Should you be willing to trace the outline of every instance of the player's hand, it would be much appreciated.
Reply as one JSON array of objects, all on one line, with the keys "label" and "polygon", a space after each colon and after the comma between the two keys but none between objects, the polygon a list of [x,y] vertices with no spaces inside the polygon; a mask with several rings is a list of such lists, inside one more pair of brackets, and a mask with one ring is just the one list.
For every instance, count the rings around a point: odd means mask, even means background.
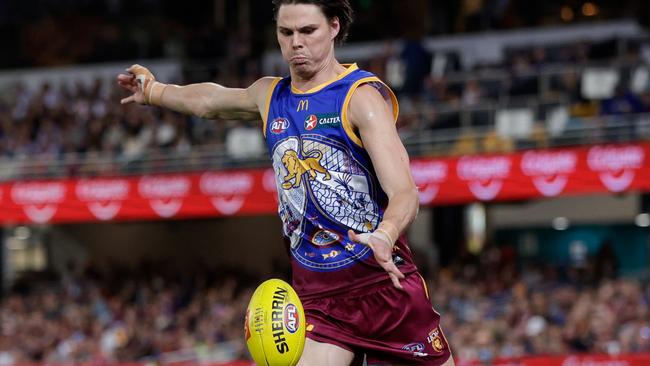
[{"label": "player's hand", "polygon": [[151,93],[155,79],[154,75],[146,68],[138,64],[134,64],[126,70],[128,74],[120,74],[117,78],[118,85],[132,93],[133,94],[121,100],[121,104],[127,104],[133,102],[141,104],[151,104]]},{"label": "player's hand", "polygon": [[392,255],[393,243],[390,243],[390,239],[385,235],[382,232],[376,231],[372,233],[365,233],[357,234],[353,231],[349,229],[348,235],[351,240],[365,245],[371,248],[374,254],[376,260],[383,269],[387,272],[395,287],[399,289],[404,289],[398,280],[406,278],[397,267],[393,261]]}]

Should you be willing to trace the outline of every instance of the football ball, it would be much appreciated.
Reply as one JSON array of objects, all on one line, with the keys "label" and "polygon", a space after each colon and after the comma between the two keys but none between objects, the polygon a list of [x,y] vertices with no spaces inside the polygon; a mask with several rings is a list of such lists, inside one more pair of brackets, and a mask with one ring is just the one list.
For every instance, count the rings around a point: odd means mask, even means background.
[{"label": "football ball", "polygon": [[305,316],[301,302],[293,288],[287,283],[279,279],[270,279],[259,285],[252,296],[246,312],[245,327],[245,338],[247,347],[256,364],[260,366],[293,366],[298,363],[305,344]]},{"label": "football ball", "polygon": [[270,279],[259,285],[252,296],[246,312],[245,327],[245,338],[248,350],[258,366],[293,366],[298,363],[305,344],[305,316],[301,302],[293,288],[287,283],[279,279]]}]

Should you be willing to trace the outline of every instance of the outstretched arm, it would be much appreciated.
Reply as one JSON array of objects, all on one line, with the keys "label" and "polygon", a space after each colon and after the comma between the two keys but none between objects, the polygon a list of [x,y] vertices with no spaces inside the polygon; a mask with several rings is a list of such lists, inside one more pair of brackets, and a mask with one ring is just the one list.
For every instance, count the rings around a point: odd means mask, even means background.
[{"label": "outstretched arm", "polygon": [[133,94],[121,100],[122,104],[134,102],[141,104],[148,104],[168,108],[178,112],[195,115],[204,118],[243,119],[259,119],[264,107],[266,93],[273,79],[268,77],[260,79],[247,88],[229,88],[213,83],[202,83],[180,86],[158,82],[150,71],[141,65],[134,65],[126,70],[128,74],[120,74],[117,79],[119,85]]},{"label": "outstretched arm", "polygon": [[408,155],[397,133],[391,111],[381,94],[373,87],[367,84],[359,87],[352,95],[348,113],[350,121],[357,129],[364,147],[370,156],[380,183],[389,200],[383,219],[374,233],[370,234],[353,235],[362,242],[367,241],[374,251],[376,259],[389,274],[396,287],[401,288],[398,281],[403,276],[392,261],[392,248],[401,233],[406,230],[415,218],[418,212],[419,202],[416,186],[411,175]]}]

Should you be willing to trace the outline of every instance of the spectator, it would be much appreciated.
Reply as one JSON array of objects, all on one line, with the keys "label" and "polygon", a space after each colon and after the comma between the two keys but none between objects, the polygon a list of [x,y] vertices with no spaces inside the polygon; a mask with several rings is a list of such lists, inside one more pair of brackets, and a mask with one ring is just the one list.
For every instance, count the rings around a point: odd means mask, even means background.
[{"label": "spectator", "polygon": [[406,40],[401,54],[401,58],[405,66],[405,76],[404,83],[402,87],[402,92],[408,96],[415,96],[419,97],[423,89],[423,81],[430,71],[432,56],[430,52],[425,48],[421,40],[412,39],[414,40]]},{"label": "spectator", "polygon": [[603,100],[601,104],[601,114],[614,116],[631,113],[640,113],[644,111],[644,107],[643,103],[638,96],[620,85],[616,87],[615,94],[613,97]]},{"label": "spectator", "polygon": [[605,124],[610,130],[610,140],[619,141],[629,141],[635,139],[636,135],[636,128],[630,120],[621,120],[619,117],[626,114],[634,114],[643,112],[645,108],[641,99],[636,95],[619,84],[615,90],[615,94],[613,97],[606,99],[601,102],[601,115],[611,117],[606,120]]}]

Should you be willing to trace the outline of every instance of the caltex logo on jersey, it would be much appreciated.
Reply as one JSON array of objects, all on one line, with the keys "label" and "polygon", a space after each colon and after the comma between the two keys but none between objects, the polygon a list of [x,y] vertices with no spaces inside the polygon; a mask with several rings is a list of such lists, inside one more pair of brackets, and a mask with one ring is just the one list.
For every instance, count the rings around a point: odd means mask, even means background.
[{"label": "caltex logo on jersey", "polygon": [[271,132],[275,134],[279,134],[287,130],[289,126],[289,122],[286,118],[278,117],[273,120],[271,124]]},{"label": "caltex logo on jersey", "polygon": [[324,113],[322,114],[314,114],[308,115],[305,119],[305,129],[310,131],[316,128],[329,127],[335,127],[340,125],[341,121],[340,115],[336,113]]},{"label": "caltex logo on jersey", "polygon": [[312,130],[317,127],[318,123],[318,118],[316,115],[312,114],[312,115],[307,116],[305,120],[305,129],[308,130]]}]

